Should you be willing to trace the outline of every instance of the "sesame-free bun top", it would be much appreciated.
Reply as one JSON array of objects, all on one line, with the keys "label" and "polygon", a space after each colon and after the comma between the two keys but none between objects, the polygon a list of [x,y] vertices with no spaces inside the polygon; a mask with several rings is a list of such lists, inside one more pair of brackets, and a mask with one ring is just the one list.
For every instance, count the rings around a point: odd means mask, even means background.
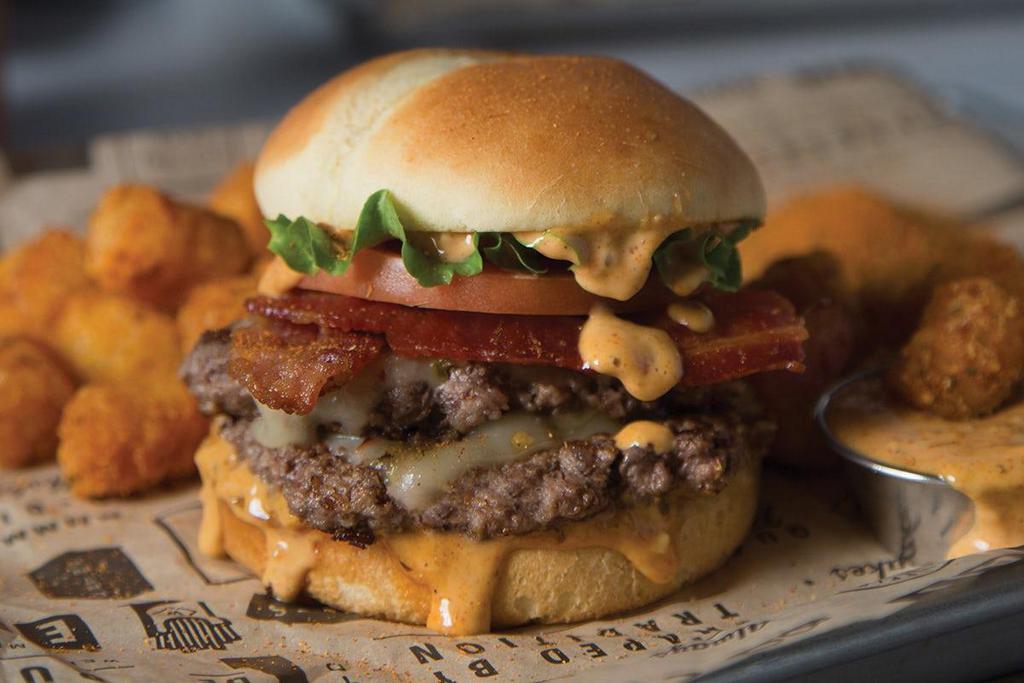
[{"label": "sesame-free bun top", "polygon": [[364,63],[328,81],[292,109],[271,135],[257,160],[255,194],[264,216],[302,217],[338,229],[352,229],[366,199],[379,188],[391,190],[407,230],[430,232],[536,231],[549,229],[594,230],[639,226],[650,220],[665,228],[762,218],[765,204],[762,185],[752,162],[723,129],[696,107],[632,66],[607,57],[535,56],[494,52],[423,49],[392,54]]}]

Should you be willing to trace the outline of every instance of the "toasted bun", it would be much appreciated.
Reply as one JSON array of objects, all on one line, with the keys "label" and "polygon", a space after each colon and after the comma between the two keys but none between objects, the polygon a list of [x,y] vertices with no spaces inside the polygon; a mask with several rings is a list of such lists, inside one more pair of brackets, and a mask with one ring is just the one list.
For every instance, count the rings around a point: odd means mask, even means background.
[{"label": "toasted bun", "polygon": [[397,53],[367,62],[330,80],[290,111],[266,143],[257,163],[254,189],[264,216],[301,216],[338,229],[352,229],[368,195],[382,188],[393,192],[407,230],[430,232],[540,231],[553,228],[593,230],[639,226],[650,220],[665,228],[762,218],[765,204],[763,188],[752,162],[722,128],[691,104],[635,68],[615,59],[591,57],[531,56],[492,52],[429,49]]},{"label": "toasted bun", "polygon": [[[693,498],[675,497],[672,503],[686,506],[679,518],[685,520],[675,531],[675,542],[683,556],[677,576],[669,583],[654,583],[639,572],[621,553],[605,549],[514,549],[499,572],[492,604],[492,627],[509,627],[529,622],[560,623],[590,619],[643,606],[669,594],[719,567],[739,545],[752,523],[758,496],[759,462],[751,457],[718,495]],[[381,541],[362,550],[317,531],[305,528],[300,532],[317,545],[316,558],[305,577],[305,592],[322,603],[353,613],[414,624],[426,624],[431,598],[429,589],[413,580]],[[221,499],[219,507],[225,552],[260,577],[265,575],[269,553],[276,547],[277,532],[251,518],[243,518]],[[201,449],[232,448],[215,434],[209,437]],[[277,493],[266,509],[278,509],[285,504]],[[571,534],[571,524],[564,529]]]}]

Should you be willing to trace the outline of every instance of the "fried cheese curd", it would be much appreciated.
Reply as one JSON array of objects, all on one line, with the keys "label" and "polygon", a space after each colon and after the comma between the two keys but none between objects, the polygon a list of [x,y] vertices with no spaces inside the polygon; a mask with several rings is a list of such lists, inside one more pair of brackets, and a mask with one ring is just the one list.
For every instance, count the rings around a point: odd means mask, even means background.
[{"label": "fried cheese curd", "polygon": [[79,390],[65,408],[58,432],[60,443],[57,454],[62,473],[75,495],[86,497],[124,496],[144,490],[167,480],[191,475],[194,471],[193,455],[208,427],[207,421],[197,410],[194,399],[180,380],[172,375],[148,378],[145,390],[138,385],[88,385]]},{"label": "fried cheese curd", "polygon": [[954,281],[936,288],[921,318],[921,325],[901,351],[898,359],[887,374],[887,385],[901,398],[917,408],[933,412],[948,419],[967,419],[991,413],[1004,403],[1024,376],[1024,314],[1019,300],[989,278],[978,277]]},{"label": "fried cheese curd", "polygon": [[270,237],[269,231],[265,224],[254,194],[253,186],[254,166],[253,162],[244,162],[236,167],[232,172],[223,178],[210,195],[208,205],[212,210],[237,222],[243,231],[251,253],[255,257],[265,254]]},{"label": "fried cheese curd", "polygon": [[90,220],[86,244],[86,271],[107,291],[125,294],[163,309],[174,309],[184,300],[190,287],[212,279],[240,274],[249,267],[252,257],[243,230],[237,223],[210,210],[177,201],[149,186],[137,185],[120,185],[109,189],[103,196]]},{"label": "fried cheese curd", "polygon": [[71,399],[75,386],[73,379],[52,352],[40,343],[26,337],[1,337],[0,342],[0,445],[0,467],[20,467],[52,458],[57,448],[57,429],[64,406]]},{"label": "fried cheese curd", "polygon": [[212,281],[193,288],[177,313],[176,322],[183,349],[191,349],[204,331],[221,329],[246,316],[245,299],[255,296],[258,277],[254,274]]},{"label": "fried cheese curd", "polygon": [[51,228],[3,255],[0,261],[0,335],[24,335],[45,341],[51,333],[54,324],[69,296],[95,288],[84,271],[85,247],[82,239],[68,230]]}]

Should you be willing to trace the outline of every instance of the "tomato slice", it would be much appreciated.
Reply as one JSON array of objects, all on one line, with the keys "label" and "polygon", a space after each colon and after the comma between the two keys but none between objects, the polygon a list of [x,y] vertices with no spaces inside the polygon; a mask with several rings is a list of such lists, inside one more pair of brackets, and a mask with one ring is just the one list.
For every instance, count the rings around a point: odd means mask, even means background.
[{"label": "tomato slice", "polygon": [[399,254],[387,249],[373,248],[358,251],[344,276],[335,276],[322,272],[302,278],[298,288],[414,307],[456,311],[518,315],[587,315],[594,303],[601,302],[620,313],[638,312],[664,307],[674,295],[653,275],[636,296],[626,301],[619,301],[594,295],[579,287],[571,273],[566,272],[538,275],[503,270],[487,263],[482,272],[472,277],[455,276],[449,286],[423,287],[407,272]]}]

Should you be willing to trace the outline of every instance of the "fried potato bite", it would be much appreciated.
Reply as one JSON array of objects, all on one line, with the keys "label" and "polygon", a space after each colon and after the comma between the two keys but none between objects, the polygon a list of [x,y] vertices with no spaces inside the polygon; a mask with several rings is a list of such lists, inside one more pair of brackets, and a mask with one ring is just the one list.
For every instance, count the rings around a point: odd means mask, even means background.
[{"label": "fried potato bite", "polygon": [[57,455],[61,471],[75,495],[92,498],[129,495],[147,489],[164,481],[189,475],[194,471],[193,454],[208,428],[207,420],[199,413],[193,398],[181,381],[172,376],[164,376],[131,385],[88,385],[81,388],[66,406],[58,431],[60,443]]},{"label": "fried potato bite", "polygon": [[921,326],[901,351],[898,360],[886,375],[890,388],[912,405],[950,419],[965,419],[991,413],[1009,398],[1014,388],[1024,377],[1024,312],[1019,299],[988,278],[980,277],[955,281],[937,288],[922,315]]},{"label": "fried potato bite", "polygon": [[191,287],[215,278],[235,275],[244,272],[251,262],[251,255],[242,230],[238,224],[209,210],[174,200],[151,187],[139,185],[121,185],[107,190],[91,218],[86,245],[86,271],[107,291],[129,295],[161,308],[174,309],[183,301]]},{"label": "fried potato bite", "polygon": [[93,286],[85,272],[85,246],[82,239],[68,230],[50,228],[34,239],[6,253],[0,260],[0,334],[21,334],[44,340],[51,334],[54,323],[68,298],[74,294],[90,290]]},{"label": "fried potato bite", "polygon": [[85,382],[142,382],[145,377],[155,374],[174,374],[182,358],[182,354],[176,324],[171,316],[122,295],[103,293],[89,293],[71,297],[57,322],[53,335],[55,346],[75,373]]},{"label": "fried potato bite", "polygon": [[270,233],[263,221],[263,217],[256,200],[253,187],[254,166],[253,162],[244,162],[235,168],[229,175],[225,176],[213,191],[208,202],[209,207],[218,213],[234,220],[241,226],[251,253],[255,256],[263,254],[270,239]]},{"label": "fried potato bite", "polygon": [[243,302],[256,294],[257,279],[253,274],[239,277],[214,281],[194,288],[190,293],[188,298],[177,313],[177,323],[183,350],[191,349],[204,331],[222,328],[247,315]]},{"label": "fried potato bite", "polygon": [[38,342],[22,337],[0,338],[0,467],[17,467],[52,458],[57,448],[57,429],[63,409],[74,393],[75,385],[70,375],[51,351]]}]

